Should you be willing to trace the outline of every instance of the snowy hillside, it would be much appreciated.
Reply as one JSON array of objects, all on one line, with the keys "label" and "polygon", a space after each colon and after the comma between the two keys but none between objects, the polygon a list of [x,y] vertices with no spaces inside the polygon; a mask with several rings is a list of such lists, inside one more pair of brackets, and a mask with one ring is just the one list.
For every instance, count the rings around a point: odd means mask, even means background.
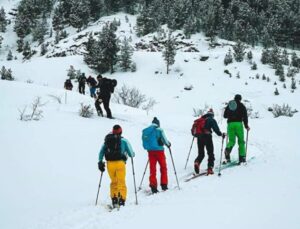
[{"label": "snowy hillside", "polygon": [[[291,78],[286,77],[286,83],[280,82],[270,66],[261,64],[261,47],[247,47],[247,51],[252,51],[258,70],[251,70],[251,64],[246,60],[225,66],[224,57],[234,43],[219,39],[220,46],[211,49],[206,38],[200,32],[189,39],[181,38],[182,30],[174,32],[181,44],[189,44],[200,52],[187,52],[187,46],[179,47],[170,74],[166,75],[166,66],[160,51],[153,52],[137,48],[141,44],[151,44],[156,33],[139,38],[131,31],[137,21],[135,16],[121,13],[103,18],[79,32],[72,28],[67,28],[69,36],[54,46],[53,37],[47,40],[50,44],[49,55],[65,51],[68,56],[47,58],[35,55],[29,60],[23,61],[20,53],[15,60],[7,61],[6,56],[9,49],[15,50],[16,37],[12,25],[8,25],[0,51],[1,65],[12,70],[15,81],[0,80],[0,181],[0,229],[41,229],[145,228],[234,228],[284,228],[295,229],[299,227],[300,183],[297,166],[300,162],[299,147],[300,112],[292,117],[274,117],[268,109],[275,105],[289,104],[293,110],[300,110],[299,89],[291,90]],[[77,83],[73,81],[75,91],[64,91],[63,86],[70,64],[82,72],[96,76],[96,72],[84,64],[82,43],[87,41],[87,33],[100,31],[105,21],[111,21],[115,19],[122,21],[116,36],[132,36],[131,44],[135,47],[133,59],[137,67],[137,72],[125,72],[117,71],[113,74],[105,73],[105,77],[118,79],[116,93],[124,85],[137,88],[148,98],[153,98],[157,103],[148,113],[141,108],[134,108],[112,102],[111,107],[114,120],[96,116],[85,118],[79,116],[80,103],[95,105],[89,94],[81,95],[77,92]],[[138,193],[139,204],[135,206],[135,199],[131,161],[127,162],[127,180],[128,194],[126,206],[118,211],[108,212],[105,205],[111,202],[109,195],[109,178],[106,170],[101,186],[98,207],[95,202],[100,173],[97,167],[98,154],[104,138],[115,123],[123,127],[123,136],[129,140],[136,154],[134,161],[137,185],[139,185],[147,162],[147,152],[142,148],[141,131],[149,125],[154,116],[160,119],[161,125],[172,144],[172,151],[180,184],[180,191],[176,186],[176,181],[170,155],[166,149],[169,181],[169,190],[155,195],[149,195],[148,179],[149,171],[147,171],[142,188]],[[195,141],[187,169],[184,168],[192,138],[190,131],[194,118],[193,109],[213,108],[222,132],[226,131],[226,120],[222,118],[225,103],[232,99],[237,92],[243,96],[243,102],[253,111],[249,122],[248,165],[224,169],[221,178],[217,176],[220,159],[222,139],[214,134],[215,175],[201,177],[189,182],[183,182],[193,170],[193,162],[198,152]],[[20,121],[20,112],[26,107],[29,112],[31,104],[36,97],[41,97],[43,116],[39,121]],[[9,12],[19,1],[10,0],[0,4]],[[206,170],[207,156],[201,165],[201,170]],[[236,145],[232,154],[235,160],[238,156]],[[295,75],[298,88],[300,74]],[[264,73],[270,81],[261,79]],[[279,96],[274,95],[275,88],[279,90]],[[207,61],[200,61],[201,57],[208,57]],[[228,70],[232,76],[227,75],[223,70]],[[31,46],[39,50],[36,43]],[[54,97],[62,99],[60,104]]]}]

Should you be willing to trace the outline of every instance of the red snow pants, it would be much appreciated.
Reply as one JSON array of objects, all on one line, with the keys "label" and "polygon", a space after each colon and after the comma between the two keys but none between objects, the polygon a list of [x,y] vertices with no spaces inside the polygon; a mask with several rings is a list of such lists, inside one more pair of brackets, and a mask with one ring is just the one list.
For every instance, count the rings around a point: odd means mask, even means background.
[{"label": "red snow pants", "polygon": [[161,178],[160,183],[162,185],[166,185],[168,184],[167,167],[165,154],[163,150],[159,151],[148,151],[148,154],[150,166],[150,178],[149,176],[150,186],[153,187],[157,187],[156,170],[156,166],[157,162],[159,163],[160,167]]}]

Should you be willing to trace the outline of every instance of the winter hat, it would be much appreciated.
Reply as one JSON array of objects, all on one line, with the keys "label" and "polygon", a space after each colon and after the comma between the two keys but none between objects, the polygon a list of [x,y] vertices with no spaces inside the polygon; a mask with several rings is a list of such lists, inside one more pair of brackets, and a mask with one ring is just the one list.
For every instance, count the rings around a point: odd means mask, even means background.
[{"label": "winter hat", "polygon": [[112,132],[113,134],[117,134],[121,135],[122,133],[122,129],[120,125],[114,125],[113,128]]},{"label": "winter hat", "polygon": [[214,115],[214,112],[212,108],[210,108],[207,113],[208,114]]},{"label": "winter hat", "polygon": [[234,98],[235,101],[239,101],[239,103],[242,99],[242,96],[240,94],[236,94]]},{"label": "winter hat", "polygon": [[159,126],[160,126],[160,122],[155,116],[152,122],[153,123]]}]

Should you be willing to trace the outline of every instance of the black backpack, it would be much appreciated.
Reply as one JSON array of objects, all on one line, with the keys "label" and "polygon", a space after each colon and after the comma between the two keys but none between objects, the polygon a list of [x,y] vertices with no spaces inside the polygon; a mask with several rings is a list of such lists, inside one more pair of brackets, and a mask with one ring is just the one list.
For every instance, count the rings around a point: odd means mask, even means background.
[{"label": "black backpack", "polygon": [[101,88],[100,88],[102,92],[112,93],[114,92],[114,88],[115,88],[117,84],[117,80],[113,79],[103,78]]},{"label": "black backpack", "polygon": [[113,161],[122,160],[126,161],[127,158],[126,155],[122,154],[121,151],[121,137],[120,135],[112,134],[108,134],[105,138],[105,143],[104,141],[105,147],[105,159],[108,161]]}]

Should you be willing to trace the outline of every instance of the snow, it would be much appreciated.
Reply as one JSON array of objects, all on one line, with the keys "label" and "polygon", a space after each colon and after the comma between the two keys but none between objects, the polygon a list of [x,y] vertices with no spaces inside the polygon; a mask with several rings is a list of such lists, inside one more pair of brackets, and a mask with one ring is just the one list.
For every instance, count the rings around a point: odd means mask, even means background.
[{"label": "snow", "polygon": [[[257,71],[250,70],[251,66],[247,61],[224,66],[223,59],[230,46],[218,47],[211,50],[201,33],[191,37],[201,53],[189,53],[178,51],[175,64],[171,68],[171,74],[166,76],[166,69],[161,53],[136,51],[133,58],[137,65],[137,73],[118,73],[104,75],[118,80],[117,90],[124,84],[136,87],[148,97],[153,97],[158,103],[148,115],[146,111],[112,103],[111,107],[114,120],[94,116],[90,119],[82,118],[77,114],[81,103],[93,105],[93,100],[87,95],[81,95],[75,90],[71,92],[62,89],[70,65],[88,74],[97,74],[85,66],[81,55],[77,55],[60,58],[33,57],[30,61],[22,62],[21,59],[6,62],[6,54],[1,49],[1,64],[11,69],[17,80],[12,82],[0,80],[0,140],[0,178],[1,182],[0,197],[0,228],[9,229],[23,229],[116,228],[190,228],[195,227],[212,228],[284,228],[295,229],[299,227],[300,183],[297,166],[300,162],[299,150],[299,112],[291,118],[285,117],[274,118],[267,109],[273,105],[287,103],[293,108],[299,110],[299,88],[292,94],[289,89],[290,79],[285,82],[288,88],[284,89],[271,68],[260,63],[261,48],[251,49],[258,67]],[[100,191],[98,207],[94,205],[100,176],[97,166],[98,152],[105,136],[117,122],[123,129],[123,136],[129,140],[136,154],[134,159],[137,187],[140,183],[147,160],[147,154],[141,145],[141,132],[151,121],[155,115],[160,119],[161,125],[172,144],[172,150],[181,189],[177,189],[175,176],[169,152],[166,149],[170,190],[149,196],[144,193],[148,188],[148,170],[145,177],[142,191],[138,192],[139,205],[135,206],[135,200],[131,161],[127,161],[127,178],[128,194],[126,206],[117,212],[108,213],[103,206],[110,203],[108,175],[105,171]],[[226,122],[222,117],[224,103],[233,98],[236,93],[241,93],[260,117],[249,121],[251,129],[249,133],[248,158],[255,157],[245,166],[230,168],[223,171],[221,178],[216,175],[198,178],[188,183],[184,182],[185,176],[193,171],[193,161],[196,156],[196,141],[194,144],[187,169],[184,168],[192,138],[190,131],[193,120],[193,108],[203,108],[205,104],[214,109],[216,118],[222,131],[226,131]],[[27,105],[28,109],[36,96],[40,96],[45,104],[42,108],[44,117],[39,121],[23,122],[19,120],[19,111]],[[215,169],[219,164],[221,145],[221,139],[214,134],[215,154]],[[257,74],[270,76],[271,82],[248,78]],[[85,31],[98,31],[100,26],[92,25]],[[60,104],[48,95],[60,96],[63,104]],[[201,55],[208,55],[209,59],[204,62],[198,61]],[[193,89],[189,91],[184,90],[184,85],[193,85]],[[274,96],[275,86],[279,88],[280,96]],[[223,72],[227,68],[232,74],[232,79]],[[129,29],[122,23],[124,33],[128,35]],[[121,17],[124,21],[124,13],[107,18]],[[237,159],[237,145],[233,152],[233,157]],[[200,168],[206,169],[206,157]],[[236,72],[240,72],[241,78],[236,80]],[[130,20],[133,26],[135,18],[131,15]],[[65,48],[73,43],[64,44],[61,48]],[[8,31],[5,36],[11,36],[12,32]],[[134,42],[140,40],[134,36]],[[25,83],[30,79],[34,83]],[[299,74],[295,77],[299,82]],[[272,85],[276,80],[278,85]]]}]

